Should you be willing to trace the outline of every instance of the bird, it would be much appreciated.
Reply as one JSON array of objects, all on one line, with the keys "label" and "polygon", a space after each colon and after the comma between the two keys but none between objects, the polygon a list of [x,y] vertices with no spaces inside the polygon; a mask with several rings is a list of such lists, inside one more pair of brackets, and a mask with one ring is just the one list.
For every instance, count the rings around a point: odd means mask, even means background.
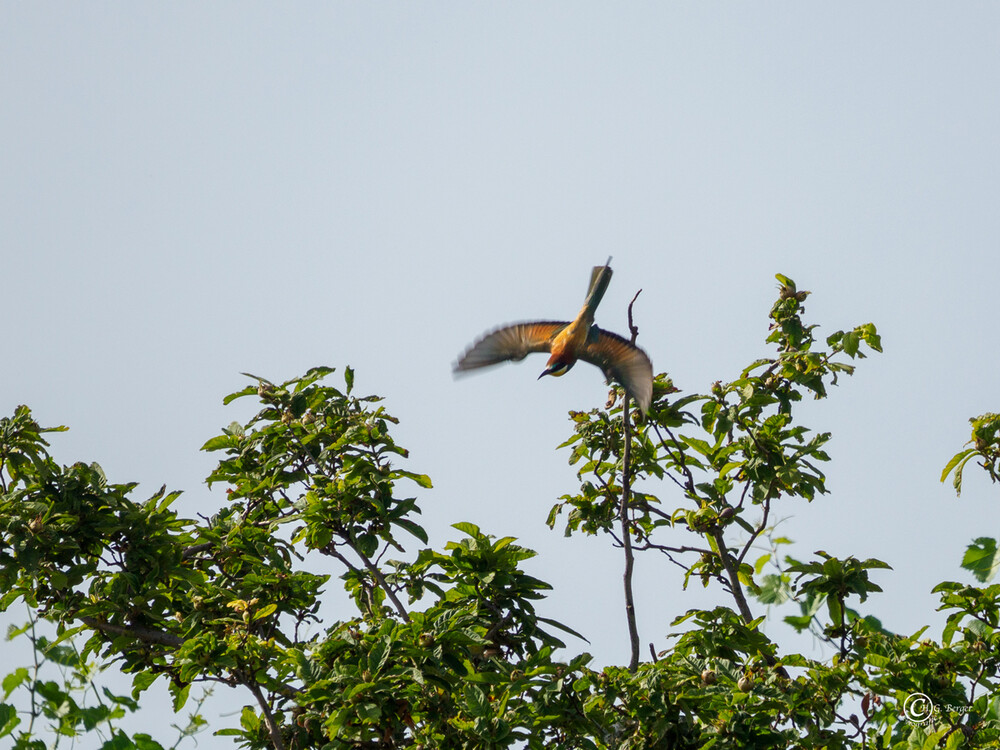
[{"label": "bird", "polygon": [[547,375],[558,377],[564,375],[581,359],[602,369],[608,381],[618,381],[635,401],[643,413],[648,411],[652,397],[653,374],[651,361],[644,351],[622,336],[599,328],[595,323],[595,313],[609,285],[612,275],[610,256],[605,264],[593,268],[588,292],[583,306],[572,322],[545,321],[526,321],[502,326],[486,333],[469,347],[453,366],[457,374],[509,361],[520,361],[531,352],[549,352],[550,356],[538,380]]}]

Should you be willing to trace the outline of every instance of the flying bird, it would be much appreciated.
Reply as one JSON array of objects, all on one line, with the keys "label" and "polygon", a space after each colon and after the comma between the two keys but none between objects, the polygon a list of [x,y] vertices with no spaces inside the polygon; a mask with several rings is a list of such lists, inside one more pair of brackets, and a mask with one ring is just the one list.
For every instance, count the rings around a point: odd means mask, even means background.
[{"label": "flying bird", "polygon": [[537,321],[516,323],[498,328],[482,336],[462,355],[454,367],[456,374],[509,361],[520,361],[531,352],[549,352],[550,356],[540,378],[546,375],[561,376],[570,370],[579,359],[601,368],[609,381],[614,380],[621,384],[643,412],[647,411],[651,403],[653,377],[651,361],[644,351],[619,335],[600,329],[594,322],[595,312],[613,276],[609,258],[607,264],[593,268],[588,294],[582,308],[573,322]]}]

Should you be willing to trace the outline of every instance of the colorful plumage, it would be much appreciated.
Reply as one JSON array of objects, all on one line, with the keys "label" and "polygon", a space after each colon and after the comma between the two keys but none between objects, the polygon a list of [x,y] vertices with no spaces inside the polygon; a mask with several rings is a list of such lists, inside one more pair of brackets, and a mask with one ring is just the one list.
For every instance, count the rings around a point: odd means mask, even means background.
[{"label": "colorful plumage", "polygon": [[651,363],[645,352],[621,336],[601,329],[593,323],[595,312],[610,282],[612,274],[609,257],[607,264],[593,269],[588,293],[584,305],[572,322],[537,321],[517,323],[501,327],[481,337],[462,355],[454,367],[455,372],[464,372],[512,360],[519,361],[531,352],[550,352],[550,357],[540,378],[546,375],[562,376],[580,359],[600,367],[608,379],[618,381],[636,402],[641,411],[646,412],[651,404],[653,376]]}]

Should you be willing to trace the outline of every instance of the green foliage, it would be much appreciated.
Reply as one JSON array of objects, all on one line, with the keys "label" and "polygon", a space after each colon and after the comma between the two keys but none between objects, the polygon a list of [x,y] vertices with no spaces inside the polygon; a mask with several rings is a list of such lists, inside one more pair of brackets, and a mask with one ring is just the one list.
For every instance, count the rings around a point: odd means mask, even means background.
[{"label": "green foliage", "polygon": [[995,578],[1000,567],[1000,552],[998,548],[996,539],[988,537],[979,537],[972,542],[967,549],[961,564],[963,568],[972,572],[975,578],[981,582],[986,582]]},{"label": "green foliage", "polygon": [[980,465],[989,475],[994,483],[1000,479],[1000,422],[1000,414],[988,413],[969,419],[972,426],[972,435],[969,442],[973,447],[961,451],[950,460],[942,472],[941,481],[945,481],[949,474],[953,474],[953,483],[956,493],[960,495],[964,468],[968,461],[974,458],[980,459]]},{"label": "green foliage", "polygon": [[[161,748],[152,737],[121,733],[116,722],[161,678],[179,711],[199,684],[243,689],[248,703],[235,725],[215,730],[245,748],[702,748],[991,747],[1000,741],[997,669],[999,590],[943,583],[936,590],[949,616],[941,641],[892,633],[860,608],[873,606],[890,567],[882,561],[819,553],[804,562],[779,552],[791,542],[775,533],[773,516],[797,498],[812,501],[824,496],[828,433],[801,424],[796,407],[806,395],[821,400],[868,350],[882,351],[876,328],[868,323],[818,339],[804,315],[805,292],[781,275],[766,342],[773,351],[704,394],[680,392],[665,374],[657,376],[649,415],[629,414],[617,388],[606,408],[572,413],[573,433],[563,445],[579,475],[579,490],[564,494],[548,515],[552,527],[565,511],[565,534],[605,535],[622,549],[628,571],[639,554],[711,589],[720,599],[714,608],[678,613],[669,642],[646,663],[595,669],[588,654],[572,652],[572,627],[538,615],[535,608],[550,586],[520,568],[535,552],[465,522],[453,525],[460,537],[436,549],[419,523],[418,494],[433,487],[429,478],[398,465],[409,454],[390,436],[395,421],[376,396],[356,396],[354,372],[346,368],[342,389],[326,383],[333,370],[322,366],[281,384],[258,377],[224,402],[255,397],[261,408],[246,424],[232,423],[203,446],[220,457],[207,482],[226,487],[226,502],[208,519],[183,519],[172,509],[178,493],[162,489],[146,500],[133,500],[135,484],[111,484],[96,464],[57,465],[25,406],[0,424],[0,610],[22,600],[57,628],[57,643],[33,641],[42,658],[70,670],[59,681],[17,666],[1,682],[0,737],[20,733],[17,748],[41,747],[35,720],[47,716],[56,735],[98,732],[104,748]],[[73,697],[78,673],[89,681],[113,661],[132,678],[132,694],[86,705]],[[786,649],[764,625],[767,608],[790,608],[783,621],[818,638],[828,656],[813,659]],[[333,564],[354,608],[333,622],[321,622],[318,608]],[[995,480],[997,425],[985,417],[974,423],[974,452]],[[964,563],[986,577],[996,572],[996,543],[982,538]],[[10,700],[26,690],[34,697],[28,727]],[[912,712],[914,695],[936,710],[925,715]],[[968,457],[961,453],[945,470],[960,473]]]},{"label": "green foliage", "polygon": [[[139,703],[129,696],[117,695],[106,687],[98,689],[99,679],[106,666],[84,658],[67,636],[52,641],[37,632],[38,622],[30,618],[23,627],[9,627],[7,640],[28,641],[35,657],[33,666],[17,668],[2,679],[3,701],[0,705],[0,738],[11,737],[15,750],[52,747],[35,738],[42,734],[55,738],[55,745],[85,736],[98,739],[101,748],[136,748],[140,750],[163,750],[164,746],[142,732],[129,736],[118,728],[117,723],[128,714],[139,709]],[[204,729],[207,723],[198,711],[208,694],[203,692],[185,727],[174,726],[179,734],[172,748]],[[19,702],[29,707],[24,718],[19,716],[14,704]]]},{"label": "green foliage", "polygon": [[[818,466],[830,459],[824,448],[830,433],[815,433],[794,421],[793,406],[807,393],[822,399],[839,375],[854,372],[842,357],[861,358],[860,342],[879,352],[882,344],[871,323],[829,335],[826,349],[818,347],[813,332],[816,327],[802,320],[807,292],[797,291],[793,281],[779,275],[780,294],[770,313],[772,321],[767,341],[778,349],[774,356],[754,361],[735,381],[714,384],[709,395],[693,394],[670,398],[677,390],[666,376],[657,377],[651,423],[647,429],[633,431],[629,472],[637,488],[628,497],[637,550],[655,550],[668,556],[699,555],[698,561],[686,566],[688,576],[697,575],[705,585],[714,578],[730,588],[735,582],[725,580],[725,562],[733,564],[738,583],[758,591],[754,569],[745,561],[753,543],[767,527],[773,503],[798,496],[809,501],[826,492],[825,477]],[[572,414],[574,434],[562,447],[572,447],[570,463],[579,466],[580,493],[565,495],[549,514],[549,525],[554,525],[561,511],[569,507],[565,533],[615,533],[622,492],[623,430],[618,408]],[[666,479],[683,492],[686,505],[667,510],[658,496],[644,490],[652,481]],[[725,551],[725,535],[738,529],[748,535],[734,559]],[[679,527],[686,528],[697,541],[687,544],[667,544],[658,539]],[[764,514],[759,522],[749,517],[758,509]]]},{"label": "green foliage", "polygon": [[[953,475],[953,486],[957,495],[961,494],[963,475],[966,464],[974,458],[979,459],[979,464],[995,483],[1000,479],[1000,420],[1000,414],[987,413],[969,420],[972,425],[971,439],[967,444],[973,446],[957,453],[946,465],[941,476],[941,482],[945,481],[949,475]],[[968,546],[961,564],[963,568],[970,571],[979,582],[986,582],[994,579],[1000,569],[1000,556],[996,539],[987,537],[979,537]]]}]

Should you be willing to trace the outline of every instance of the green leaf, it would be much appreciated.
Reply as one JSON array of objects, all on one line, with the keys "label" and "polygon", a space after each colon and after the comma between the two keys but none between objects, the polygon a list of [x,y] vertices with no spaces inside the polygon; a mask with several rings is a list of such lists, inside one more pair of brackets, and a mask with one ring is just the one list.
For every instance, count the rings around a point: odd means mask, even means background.
[{"label": "green leaf", "polygon": [[877,332],[875,325],[870,323],[860,326],[856,329],[871,349],[877,352],[882,352],[881,338]]},{"label": "green leaf", "polygon": [[179,687],[172,682],[169,689],[173,696],[173,710],[176,714],[184,706],[188,698],[191,685],[189,683]]},{"label": "green leaf", "polygon": [[944,468],[941,475],[940,480],[943,483],[946,479],[949,473],[962,461],[975,453],[975,449],[971,448],[960,452],[954,456],[952,458]]},{"label": "green leaf", "polygon": [[474,538],[481,536],[480,530],[478,526],[469,522],[458,522],[452,525],[452,527]]},{"label": "green leaf", "polygon": [[864,662],[880,670],[888,668],[892,663],[891,659],[883,655],[872,652],[865,653]]},{"label": "green leaf", "polygon": [[998,695],[990,701],[989,706],[985,714],[985,717],[993,721],[1000,721],[1000,695]]},{"label": "green leaf", "polygon": [[966,741],[964,734],[960,731],[952,731],[947,735],[947,739],[945,745],[945,750],[956,750],[964,745]]},{"label": "green leaf", "polygon": [[719,471],[719,477],[726,477],[734,469],[741,468],[745,463],[741,461],[739,462],[729,462],[724,465]]},{"label": "green leaf", "polygon": [[853,358],[857,355],[860,342],[858,334],[852,331],[845,333],[842,342],[843,351],[848,355]]},{"label": "green leaf", "polygon": [[254,621],[262,619],[267,617],[275,612],[277,608],[277,604],[273,603],[270,603],[254,611],[253,618]]},{"label": "green leaf", "polygon": [[783,618],[785,622],[797,631],[801,633],[809,627],[812,621],[812,616],[805,615],[803,616],[787,616]]},{"label": "green leaf", "polygon": [[256,712],[251,706],[244,706],[241,715],[241,726],[247,731],[254,734],[259,730],[261,721]]},{"label": "green leaf", "polygon": [[158,742],[152,739],[150,735],[142,733],[133,735],[133,740],[137,749],[138,750],[164,750],[163,746]]},{"label": "green leaf", "polygon": [[840,625],[844,616],[843,607],[839,599],[834,596],[829,596],[827,599],[827,605],[831,622],[833,625]]},{"label": "green leaf", "polygon": [[226,449],[232,446],[233,442],[233,438],[229,435],[221,435],[212,438],[205,442],[201,449],[203,451],[209,452]]},{"label": "green leaf", "polygon": [[406,518],[401,518],[393,521],[394,524],[404,529],[425,544],[428,544],[428,537],[426,531],[418,524]]},{"label": "green leaf", "polygon": [[964,468],[967,462],[972,458],[972,453],[963,459],[956,468],[954,473],[953,484],[957,496],[960,496],[961,492],[962,481]]},{"label": "green leaf", "polygon": [[4,703],[0,703],[0,737],[4,737],[12,733],[16,726],[20,723],[20,719],[17,715],[15,707]]},{"label": "green leaf", "polygon": [[140,695],[151,686],[159,676],[159,673],[147,672],[136,672],[132,678],[132,697],[137,700]]},{"label": "green leaf", "polygon": [[483,691],[477,684],[466,683],[464,690],[466,701],[468,705],[470,714],[475,717],[482,718],[489,716],[491,712],[488,699]]},{"label": "green leaf", "polygon": [[112,737],[100,746],[100,750],[136,750],[136,746],[128,736],[119,731]]},{"label": "green leaf", "polygon": [[759,557],[755,563],[754,566],[755,573],[758,575],[762,572],[765,566],[771,561],[772,557],[771,553],[766,553]]},{"label": "green leaf", "polygon": [[250,385],[239,391],[227,395],[223,400],[223,404],[226,405],[239,398],[257,394],[257,385]]},{"label": "green leaf", "polygon": [[376,552],[380,541],[376,535],[367,533],[362,533],[357,535],[355,542],[358,552],[366,557],[372,557]]},{"label": "green leaf", "polygon": [[998,551],[997,540],[989,537],[981,537],[976,539],[967,548],[960,567],[972,572],[975,578],[982,583],[992,580],[1000,569],[1000,551]]},{"label": "green leaf", "polygon": [[711,455],[713,451],[712,446],[707,441],[700,439],[682,435],[679,436],[680,441],[684,443],[699,453],[707,457]]},{"label": "green leaf", "polygon": [[358,716],[370,723],[374,724],[379,722],[382,716],[382,710],[380,706],[374,703],[363,703],[358,709]]},{"label": "green leaf", "polygon": [[54,647],[65,641],[70,639],[77,634],[87,629],[87,627],[82,625],[74,628],[68,628],[53,641],[48,644],[48,648]]},{"label": "green leaf", "polygon": [[432,482],[429,476],[412,472],[400,470],[397,473],[402,477],[408,478],[415,482],[420,486],[426,489],[432,489]]},{"label": "green leaf", "polygon": [[590,641],[580,633],[574,630],[568,626],[560,622],[550,618],[538,616],[538,621],[548,624],[574,636],[590,644]]},{"label": "green leaf", "polygon": [[753,568],[749,565],[744,563],[740,565],[739,569],[737,571],[737,576],[740,582],[747,586],[756,586],[753,580]]},{"label": "green leaf", "polygon": [[21,667],[5,676],[2,682],[2,687],[4,691],[4,700],[6,700],[15,689],[20,685],[29,680],[29,673],[27,668]]},{"label": "green leaf", "polygon": [[506,536],[495,541],[493,545],[493,551],[499,551],[516,541],[516,537]]},{"label": "green leaf", "polygon": [[755,594],[756,598],[762,603],[767,605],[776,604],[780,604],[790,599],[791,595],[788,584],[778,575],[774,574],[770,574],[763,577],[759,589]]},{"label": "green leaf", "polygon": [[963,733],[954,731],[951,727],[947,726],[932,732],[928,732],[926,737],[921,746],[922,750],[937,750],[940,746],[940,741],[947,735],[960,735]]}]

